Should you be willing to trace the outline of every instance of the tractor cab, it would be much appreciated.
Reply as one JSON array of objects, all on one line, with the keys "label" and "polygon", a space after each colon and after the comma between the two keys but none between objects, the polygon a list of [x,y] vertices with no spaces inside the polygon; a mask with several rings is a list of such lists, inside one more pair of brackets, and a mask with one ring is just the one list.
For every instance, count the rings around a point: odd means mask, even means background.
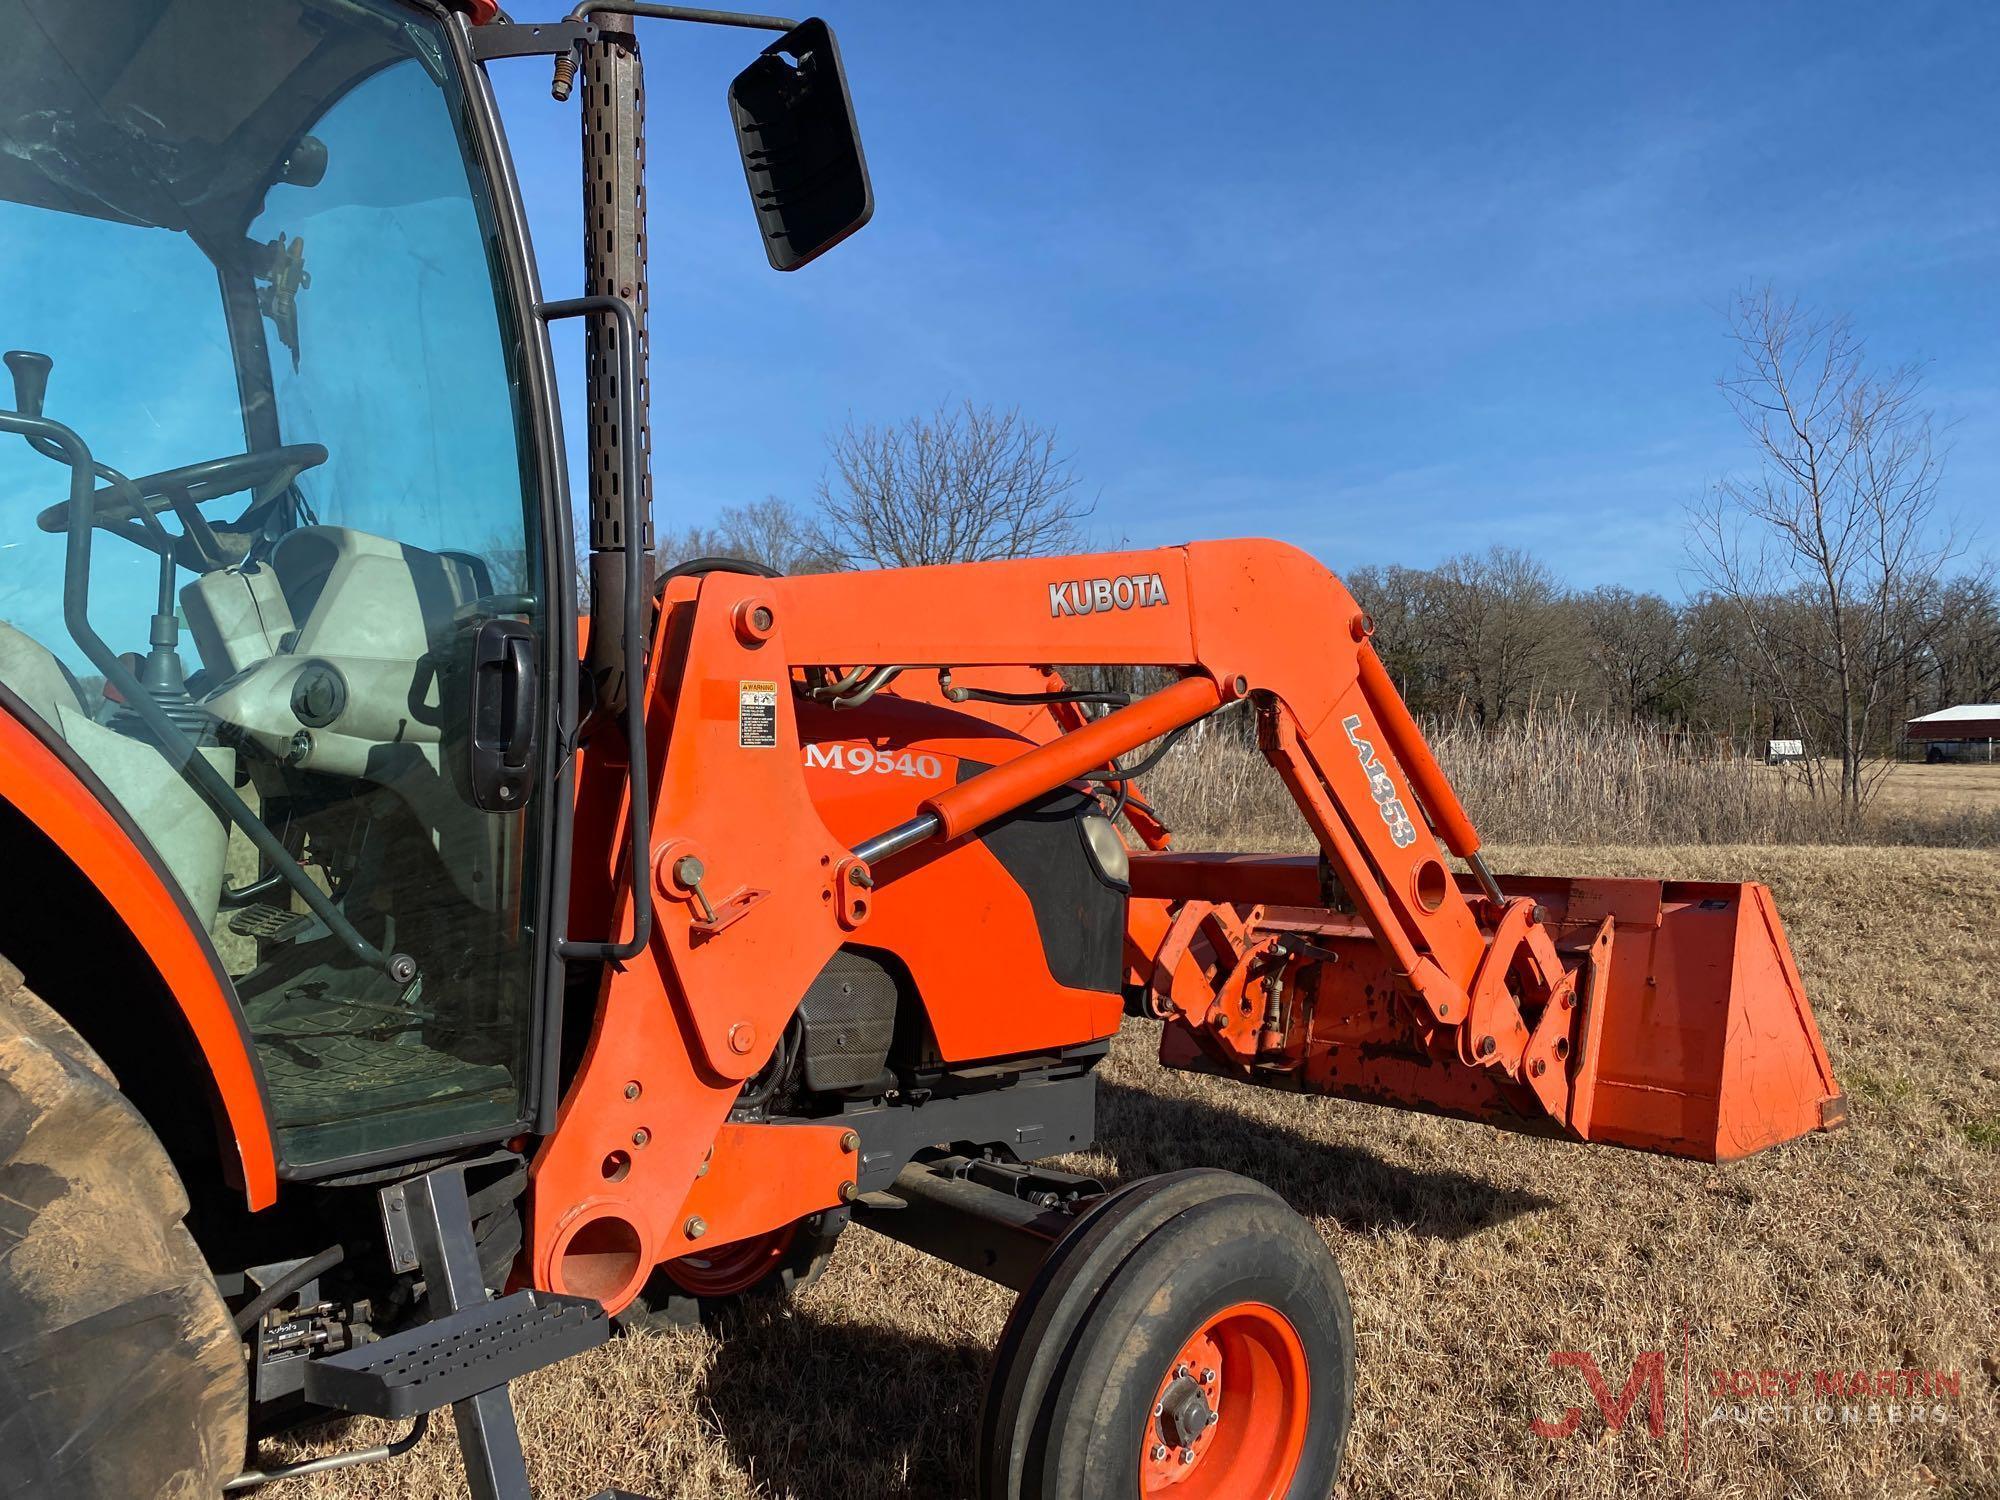
[{"label": "tractor cab", "polygon": [[552,797],[539,795],[554,699],[541,682],[560,650],[550,598],[570,586],[565,500],[526,358],[534,315],[525,259],[497,222],[492,162],[445,16],[376,0],[4,1],[0,66],[0,331],[13,388],[0,381],[0,696],[124,814],[220,960],[241,1001],[286,1166],[304,1172],[516,1128],[532,1111],[533,1004],[545,960]]}]

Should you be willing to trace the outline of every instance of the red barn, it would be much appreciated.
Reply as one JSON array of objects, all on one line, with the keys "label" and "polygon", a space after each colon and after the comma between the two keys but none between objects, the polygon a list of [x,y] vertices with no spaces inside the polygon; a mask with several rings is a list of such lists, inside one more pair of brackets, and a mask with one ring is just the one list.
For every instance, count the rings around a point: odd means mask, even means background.
[{"label": "red barn", "polygon": [[2000,738],[2000,703],[1958,705],[1907,720],[1904,733],[1910,741],[1929,742],[1928,759],[1945,759],[1949,753],[1981,753],[1986,760],[1994,759],[1994,741]]}]

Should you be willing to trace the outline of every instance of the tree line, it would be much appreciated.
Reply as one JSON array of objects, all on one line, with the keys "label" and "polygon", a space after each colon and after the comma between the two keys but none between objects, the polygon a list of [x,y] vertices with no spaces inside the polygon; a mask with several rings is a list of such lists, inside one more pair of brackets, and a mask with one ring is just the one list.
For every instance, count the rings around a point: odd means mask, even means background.
[{"label": "tree line", "polygon": [[[1612,585],[1582,591],[1565,587],[1545,563],[1516,548],[1453,557],[1433,568],[1363,567],[1344,579],[1376,623],[1375,647],[1415,712],[1433,716],[1467,715],[1482,726],[1497,727],[1536,708],[1560,705],[1615,720],[1726,736],[1753,754],[1772,738],[1805,738],[1818,753],[1838,754],[1838,739],[1827,732],[1841,714],[1838,677],[1807,651],[1768,653],[1763,643],[1809,631],[1815,601],[1792,594],[1737,596],[1706,589],[1681,602]],[[1955,703],[2000,701],[2000,590],[1988,572],[1909,580],[1900,586],[1871,657],[1890,667],[1875,692],[1862,749],[1869,757],[1891,752],[1905,718]]]}]

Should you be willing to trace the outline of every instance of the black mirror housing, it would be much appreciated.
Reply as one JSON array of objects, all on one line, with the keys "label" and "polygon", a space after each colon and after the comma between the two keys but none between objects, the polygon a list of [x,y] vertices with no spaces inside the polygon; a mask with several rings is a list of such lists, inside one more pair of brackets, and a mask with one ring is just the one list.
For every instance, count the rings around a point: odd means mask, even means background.
[{"label": "black mirror housing", "polygon": [[816,18],[804,21],[771,44],[731,84],[728,97],[753,206],[770,265],[781,272],[799,269],[865,225],[874,212],[872,190],[837,44],[830,26]]}]

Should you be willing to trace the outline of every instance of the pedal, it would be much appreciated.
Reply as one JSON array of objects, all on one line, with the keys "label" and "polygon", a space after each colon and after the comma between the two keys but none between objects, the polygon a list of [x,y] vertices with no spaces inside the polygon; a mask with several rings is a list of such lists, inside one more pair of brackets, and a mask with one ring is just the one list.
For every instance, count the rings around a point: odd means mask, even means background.
[{"label": "pedal", "polygon": [[387,1418],[407,1418],[506,1386],[512,1379],[605,1343],[610,1333],[610,1322],[596,1300],[529,1290],[455,1312],[376,1342],[310,1362],[304,1373],[304,1394],[311,1402],[344,1411]]},{"label": "pedal", "polygon": [[229,918],[229,928],[236,935],[271,941],[282,941],[296,934],[313,920],[309,913],[297,913],[285,908],[265,903],[258,903],[240,909]]}]

